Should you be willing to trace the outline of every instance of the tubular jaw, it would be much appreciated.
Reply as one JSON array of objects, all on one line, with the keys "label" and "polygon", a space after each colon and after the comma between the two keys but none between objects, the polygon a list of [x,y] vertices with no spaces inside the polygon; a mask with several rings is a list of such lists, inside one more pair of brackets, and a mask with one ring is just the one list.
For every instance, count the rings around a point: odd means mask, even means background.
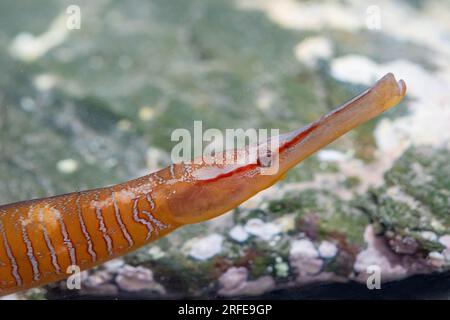
[{"label": "tubular jaw", "polygon": [[288,170],[302,161],[310,155],[359,125],[377,116],[383,112],[399,103],[406,94],[406,85],[402,79],[398,83],[390,72],[382,78],[372,87],[353,99],[311,124],[301,129],[279,136],[280,146],[277,152],[272,155],[272,160],[278,161],[279,168],[274,174],[268,175],[261,174],[262,170],[261,163],[239,167],[234,172],[227,171],[227,175],[219,174],[223,168],[213,165],[205,165],[208,169],[213,169],[219,171],[216,179],[198,179],[193,181],[172,186],[177,191],[167,199],[168,208],[175,221],[181,224],[194,223],[210,219],[229,211],[262,190],[266,189],[282,178]]},{"label": "tubular jaw", "polygon": [[402,80],[397,82],[393,74],[389,73],[379,80],[375,85],[364,92],[318,120],[302,129],[289,133],[293,138],[280,147],[280,171],[284,173],[313,153],[319,150],[335,140],[347,132],[379,115],[397,104],[402,100],[406,93],[406,83]]}]

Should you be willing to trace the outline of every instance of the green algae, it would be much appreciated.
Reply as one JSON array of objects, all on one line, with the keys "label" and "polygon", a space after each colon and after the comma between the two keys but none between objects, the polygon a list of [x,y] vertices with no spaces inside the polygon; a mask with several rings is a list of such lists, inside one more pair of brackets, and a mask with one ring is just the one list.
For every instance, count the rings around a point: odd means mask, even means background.
[{"label": "green algae", "polygon": [[449,166],[450,152],[446,149],[426,147],[409,148],[396,162],[392,168],[385,175],[386,184],[373,190],[356,200],[360,206],[383,231],[390,230],[403,236],[410,236],[416,239],[428,250],[443,248],[435,241],[430,241],[420,236],[420,231],[429,231],[438,235],[447,234],[450,226],[449,210],[450,198],[450,186],[449,182],[450,174]]}]

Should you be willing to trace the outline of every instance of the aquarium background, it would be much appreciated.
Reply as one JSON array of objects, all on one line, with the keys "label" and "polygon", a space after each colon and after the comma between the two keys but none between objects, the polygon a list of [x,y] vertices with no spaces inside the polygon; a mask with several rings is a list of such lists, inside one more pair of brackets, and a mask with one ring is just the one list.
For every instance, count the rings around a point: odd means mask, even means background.
[{"label": "aquarium background", "polygon": [[[130,254],[83,273],[82,290],[68,290],[65,281],[5,297],[9,299],[156,298],[332,298],[450,298],[450,232],[450,3],[446,1],[338,1],[244,0],[18,1],[2,0],[0,10],[0,204],[115,184],[144,175],[170,164],[171,132],[178,128],[192,129],[194,120],[202,120],[205,128],[279,128],[281,132],[299,128],[353,97],[389,71],[408,84],[408,97],[398,106],[349,133],[297,166],[282,182],[256,196],[228,214],[208,222],[184,227],[160,240]],[[373,264],[381,269],[381,289],[370,290],[367,286]],[[74,5],[81,9],[80,28],[70,28]]]}]

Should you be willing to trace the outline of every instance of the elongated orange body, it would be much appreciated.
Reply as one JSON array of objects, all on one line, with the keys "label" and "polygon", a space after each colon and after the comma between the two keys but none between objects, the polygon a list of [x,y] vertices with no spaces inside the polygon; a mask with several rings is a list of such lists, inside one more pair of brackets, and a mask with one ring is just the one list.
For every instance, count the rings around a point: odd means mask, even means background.
[{"label": "elongated orange body", "polygon": [[67,267],[75,265],[84,270],[131,251],[168,233],[185,224],[200,222],[223,214],[282,178],[287,171],[311,154],[360,124],[372,118],[401,101],[407,91],[403,81],[397,82],[392,74],[388,74],[365,92],[307,127],[279,136],[280,145],[276,153],[271,155],[271,159],[277,159],[279,164],[277,171],[272,174],[262,174],[265,162],[260,159],[253,163],[237,165],[217,164],[206,161],[190,164],[177,164],[138,179],[110,187],[27,201],[0,206],[0,295],[6,294],[45,284],[67,277]]}]

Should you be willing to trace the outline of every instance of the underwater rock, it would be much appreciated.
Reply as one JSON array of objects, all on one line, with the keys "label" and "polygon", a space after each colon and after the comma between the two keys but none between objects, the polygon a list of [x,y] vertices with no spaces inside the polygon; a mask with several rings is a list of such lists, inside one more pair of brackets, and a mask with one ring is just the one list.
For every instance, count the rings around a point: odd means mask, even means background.
[{"label": "underwater rock", "polygon": [[395,235],[394,238],[389,240],[389,244],[392,249],[393,250],[398,254],[412,254],[416,253],[419,248],[419,245],[415,239],[411,237],[403,237],[399,235]]},{"label": "underwater rock", "polygon": [[106,271],[98,271],[88,276],[82,283],[80,295],[108,296],[113,296],[117,295],[119,290],[117,286],[112,283],[113,276],[110,272]]},{"label": "underwater rock", "polygon": [[140,291],[153,291],[163,296],[166,292],[163,286],[154,280],[152,271],[148,269],[141,267],[136,267],[125,265],[121,270],[119,274],[116,279],[116,282],[120,289],[127,291],[133,292]]},{"label": "underwater rock", "polygon": [[111,273],[115,273],[119,271],[125,264],[125,263],[122,258],[117,258],[113,260],[111,260],[103,264],[102,267],[106,269],[107,271]]},{"label": "underwater rock", "polygon": [[291,247],[289,256],[289,260],[290,264],[297,273],[297,281],[301,282],[305,282],[305,278],[315,275],[319,274],[323,267],[324,263],[319,257],[319,253],[314,244],[310,240],[306,239],[302,239],[300,240],[295,240],[291,243]]},{"label": "underwater rock", "polygon": [[230,230],[229,234],[231,238],[239,242],[243,242],[247,240],[249,236],[247,230],[246,232],[245,228],[240,225],[236,225]]},{"label": "underwater rock", "polygon": [[232,267],[219,277],[218,281],[220,288],[218,292],[219,295],[227,297],[238,296],[257,296],[274,289],[275,287],[275,283],[272,277],[268,276],[263,276],[257,279],[248,281],[248,276],[249,274],[247,269],[243,267],[235,268],[237,267]]},{"label": "underwater rock", "polygon": [[222,251],[223,236],[216,234],[212,234],[203,238],[196,238],[192,239],[184,246],[185,250],[189,250],[188,255],[198,260],[206,260],[211,258]]},{"label": "underwater rock", "polygon": [[332,242],[328,241],[324,241],[322,242],[321,242],[318,248],[319,253],[322,258],[328,258],[328,259],[332,258],[337,254],[338,250],[337,246]]},{"label": "underwater rock", "polygon": [[445,256],[441,253],[435,251],[428,253],[428,258],[430,262],[431,265],[437,268],[440,268],[444,266],[445,264]]},{"label": "underwater rock", "polygon": [[358,253],[354,266],[355,271],[361,275],[359,280],[365,282],[368,275],[368,270],[370,270],[370,266],[376,266],[382,271],[382,279],[385,281],[400,279],[407,275],[407,271],[401,264],[400,260],[390,249],[387,245],[385,239],[376,235],[375,235],[372,224],[366,227],[365,236],[365,240],[367,244],[367,248],[364,250]]},{"label": "underwater rock", "polygon": [[276,224],[272,223],[266,223],[261,220],[262,219],[255,218],[251,219],[246,223],[244,228],[246,232],[250,234],[260,238],[267,241],[271,239],[277,234],[281,231],[280,230],[279,228]]},{"label": "underwater rock", "polygon": [[450,249],[450,235],[444,235],[439,238],[439,243],[440,243],[446,247],[448,249]]},{"label": "underwater rock", "polygon": [[306,239],[302,239],[300,240],[296,240],[291,243],[291,245],[290,256],[294,258],[298,257],[311,258],[317,258],[319,255],[319,253],[314,245],[310,240]]}]

